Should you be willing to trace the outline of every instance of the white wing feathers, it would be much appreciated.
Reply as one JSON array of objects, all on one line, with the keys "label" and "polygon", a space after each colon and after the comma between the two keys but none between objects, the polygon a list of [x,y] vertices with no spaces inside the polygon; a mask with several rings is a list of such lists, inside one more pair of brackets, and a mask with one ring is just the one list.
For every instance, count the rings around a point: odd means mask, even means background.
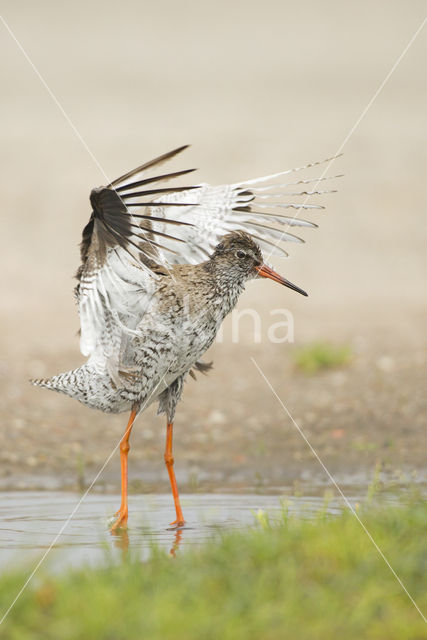
[{"label": "white wing feathers", "polygon": [[133,261],[120,246],[109,251],[104,265],[98,269],[91,281],[84,280],[84,288],[79,297],[79,308],[81,328],[80,347],[82,354],[91,357],[90,363],[99,374],[107,372],[117,385],[120,381],[118,373],[121,367],[126,372],[126,363],[120,362],[130,336],[148,307],[155,287],[156,276]]},{"label": "white wing feathers", "polygon": [[[164,187],[164,183],[193,171],[188,170],[152,176],[147,175],[153,168],[172,158],[186,147],[181,147],[141,166],[119,178],[106,187],[91,192],[92,216],[83,233],[81,248],[82,264],[77,274],[79,282],[76,289],[81,325],[81,352],[90,358],[91,365],[100,373],[107,373],[116,384],[120,383],[120,374],[128,369],[123,357],[128,341],[149,305],[159,277],[164,277],[168,265],[179,263],[198,263],[207,259],[223,235],[235,230],[243,230],[251,234],[266,254],[288,255],[280,244],[285,241],[300,242],[304,241],[287,230],[291,227],[316,227],[317,225],[299,217],[300,210],[324,209],[322,205],[306,203],[309,197],[331,192],[317,190],[317,183],[331,177],[311,178],[284,183],[283,176],[315,166],[320,162],[235,184],[215,186],[204,184],[187,187]],[[315,183],[314,190],[286,192],[287,187]],[[288,199],[302,196],[306,198],[300,203]],[[287,209],[295,210],[294,215],[288,215]]]},{"label": "white wing feathers", "polygon": [[[260,245],[261,249],[271,254],[285,256],[289,255],[279,243],[288,241],[303,242],[303,240],[287,231],[288,227],[317,227],[317,225],[299,217],[300,210],[324,209],[322,205],[306,203],[313,196],[334,192],[330,190],[297,191],[285,192],[286,187],[303,184],[315,183],[340,176],[313,178],[286,183],[273,181],[279,179],[288,174],[297,172],[334,160],[330,158],[325,160],[274,174],[230,185],[211,186],[207,184],[199,184],[197,189],[190,191],[171,191],[154,200],[156,204],[151,210],[158,220],[153,225],[153,229],[164,230],[160,219],[165,217],[184,222],[191,223],[192,227],[177,229],[173,234],[185,241],[177,256],[167,255],[161,251],[162,257],[170,263],[196,263],[206,259],[223,235],[235,230],[244,230],[251,234]],[[138,206],[138,195],[130,192],[131,186],[123,188],[123,196],[130,210],[135,211]],[[292,197],[305,196],[303,202],[288,201],[288,197]],[[170,249],[174,248],[174,243],[165,241],[164,245]],[[293,215],[286,214],[286,208],[296,211]],[[184,206],[191,201],[194,206]],[[279,229],[268,225],[278,225]],[[173,209],[167,205],[176,205]]]}]

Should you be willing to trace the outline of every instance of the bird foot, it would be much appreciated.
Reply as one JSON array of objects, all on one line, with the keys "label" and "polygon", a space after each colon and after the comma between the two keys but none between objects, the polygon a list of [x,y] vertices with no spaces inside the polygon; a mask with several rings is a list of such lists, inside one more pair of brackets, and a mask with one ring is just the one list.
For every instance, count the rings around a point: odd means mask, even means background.
[{"label": "bird foot", "polygon": [[127,509],[122,511],[120,510],[115,514],[117,517],[115,521],[111,526],[110,529],[112,533],[113,533],[119,530],[123,530],[127,529],[127,525],[128,515]]},{"label": "bird foot", "polygon": [[181,519],[181,520],[176,519],[176,520],[170,523],[169,522],[169,526],[175,529],[177,529],[185,527],[186,523],[185,520]]}]

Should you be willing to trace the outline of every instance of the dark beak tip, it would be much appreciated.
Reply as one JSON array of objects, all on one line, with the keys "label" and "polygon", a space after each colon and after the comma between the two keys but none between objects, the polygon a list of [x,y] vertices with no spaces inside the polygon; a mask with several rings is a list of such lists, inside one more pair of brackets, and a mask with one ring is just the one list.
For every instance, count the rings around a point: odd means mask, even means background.
[{"label": "dark beak tip", "polygon": [[310,295],[307,292],[299,288],[294,288],[293,290],[305,297],[307,297]]},{"label": "dark beak tip", "polygon": [[289,288],[306,297],[308,297],[308,293],[299,287],[295,285],[274,271],[266,264],[262,264],[256,268],[259,276],[270,279]]}]

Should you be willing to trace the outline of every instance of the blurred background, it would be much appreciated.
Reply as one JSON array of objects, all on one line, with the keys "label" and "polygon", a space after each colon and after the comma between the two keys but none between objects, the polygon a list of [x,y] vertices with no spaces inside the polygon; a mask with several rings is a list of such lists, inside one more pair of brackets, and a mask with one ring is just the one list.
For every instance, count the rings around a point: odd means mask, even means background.
[{"label": "blurred background", "polygon": [[[239,309],[256,308],[263,320],[262,343],[254,343],[251,317],[241,320],[239,343],[232,343],[230,319],[225,322],[223,342],[214,346],[208,356],[216,366],[210,375],[188,383],[176,419],[175,457],[178,480],[192,490],[233,487],[262,490],[294,483],[327,481],[323,471],[252,362],[254,358],[325,463],[342,483],[365,482],[375,465],[397,481],[404,475],[422,479],[425,471],[427,342],[425,281],[427,261],[426,193],[427,86],[425,80],[427,33],[423,29],[344,145],[344,156],[334,162],[328,174],[344,173],[346,177],[328,183],[339,192],[323,197],[327,210],[310,215],[320,229],[303,231],[306,245],[290,245],[290,260],[274,262],[278,270],[310,293],[307,299],[267,282],[252,282],[239,302]],[[145,161],[184,143],[193,145],[174,165],[177,169],[198,166],[197,180],[213,183],[234,182],[334,156],[424,18],[425,3],[379,1],[367,3],[317,2],[132,2],[16,3],[5,0],[2,15],[110,179]],[[121,437],[127,417],[96,413],[63,396],[30,387],[28,379],[74,368],[82,362],[77,335],[79,324],[73,293],[73,275],[78,267],[80,234],[90,215],[89,191],[106,180],[3,25],[0,54],[3,68],[1,111],[2,133],[1,245],[0,486],[6,488],[77,487],[89,482]],[[163,465],[164,425],[152,406],[139,420],[132,437],[130,471],[133,490],[158,490],[167,486]],[[271,344],[266,335],[273,309],[286,308],[293,314],[295,343]],[[96,485],[100,490],[118,486],[119,462],[116,454]]]}]

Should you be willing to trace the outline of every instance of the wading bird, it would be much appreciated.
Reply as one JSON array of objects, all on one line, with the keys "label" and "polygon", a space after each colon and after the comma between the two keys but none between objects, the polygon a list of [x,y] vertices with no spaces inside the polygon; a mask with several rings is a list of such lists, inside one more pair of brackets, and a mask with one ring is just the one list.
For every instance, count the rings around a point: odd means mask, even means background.
[{"label": "wading bird", "polygon": [[[182,147],[140,166],[103,187],[93,189],[90,195],[92,214],[83,232],[81,247],[81,265],[77,273],[76,295],[81,323],[80,346],[82,354],[89,358],[80,368],[45,379],[33,380],[33,384],[66,394],[93,408],[109,413],[131,412],[120,446],[121,466],[121,502],[112,531],[128,526],[127,470],[130,435],[136,416],[153,402],[158,400],[160,413],[166,413],[167,426],[165,458],[175,505],[176,519],[172,524],[182,528],[184,522],[174,470],[172,449],[173,419],[186,376],[210,368],[199,359],[211,345],[224,318],[234,308],[247,280],[254,278],[269,278],[304,295],[304,291],[275,272],[264,261],[262,253],[287,255],[279,244],[283,241],[303,242],[287,231],[287,227],[316,227],[314,223],[284,214],[285,208],[304,209],[324,208],[319,205],[290,203],[283,199],[288,196],[315,195],[322,191],[287,193],[282,189],[292,184],[317,183],[319,179],[299,180],[285,184],[279,182],[283,175],[313,166],[311,165],[232,185],[212,186],[206,184],[184,187],[164,187],[166,182],[184,175],[193,170],[150,175],[152,169],[171,159],[187,147]],[[268,223],[285,226],[282,230]]]}]

